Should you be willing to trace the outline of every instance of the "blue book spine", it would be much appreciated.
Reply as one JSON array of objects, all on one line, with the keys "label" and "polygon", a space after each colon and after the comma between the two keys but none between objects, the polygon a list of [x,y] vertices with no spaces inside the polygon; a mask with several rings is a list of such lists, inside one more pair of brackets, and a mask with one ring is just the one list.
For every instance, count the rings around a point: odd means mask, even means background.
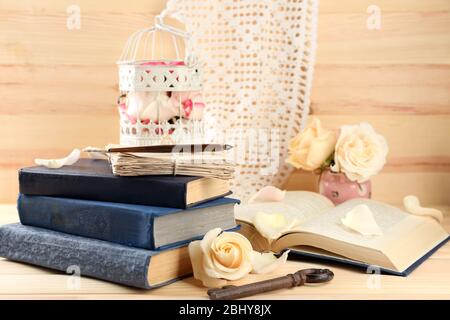
[{"label": "blue book spine", "polygon": [[155,212],[170,211],[164,208],[83,200],[40,196],[27,196],[20,193],[18,201],[18,210],[21,224],[38,227],[75,235],[107,241],[129,246],[152,250],[154,249],[153,232],[153,219]]},{"label": "blue book spine", "polygon": [[76,164],[56,169],[51,169],[40,166],[19,169],[19,192],[28,195],[57,197],[98,201],[126,203],[142,205],[165,207],[184,209],[231,194],[227,192],[195,203],[187,203],[188,183],[200,179],[200,177],[176,176],[152,176],[124,177],[114,176],[107,160],[80,159]]},{"label": "blue book spine", "polygon": [[[18,200],[18,210],[21,224],[43,228],[74,235],[102,240],[128,246],[151,250],[165,250],[174,246],[182,245],[194,239],[190,239],[161,247],[155,247],[154,234],[154,221],[155,217],[171,214],[182,214],[185,210],[174,208],[159,207],[138,205],[75,199],[41,196],[32,196],[20,194]],[[237,200],[229,198],[221,198],[186,210],[191,210],[237,202]]]}]

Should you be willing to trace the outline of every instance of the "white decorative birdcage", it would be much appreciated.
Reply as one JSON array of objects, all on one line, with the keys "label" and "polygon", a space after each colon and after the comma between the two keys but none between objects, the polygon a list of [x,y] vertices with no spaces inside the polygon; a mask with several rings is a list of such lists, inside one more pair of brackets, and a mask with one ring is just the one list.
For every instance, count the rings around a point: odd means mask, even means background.
[{"label": "white decorative birdcage", "polygon": [[[137,31],[129,37],[118,63],[120,96],[118,100],[118,106],[120,117],[120,145],[144,145],[194,143],[203,143],[203,113],[205,106],[202,96],[202,71],[197,58],[190,49],[190,33],[164,24],[165,12],[156,17],[154,27]],[[155,58],[158,45],[165,46],[158,38],[164,35],[163,39],[171,39],[172,52],[176,55],[176,59]],[[180,55],[180,49],[184,49],[184,57]],[[157,51],[171,51],[166,49]]]}]

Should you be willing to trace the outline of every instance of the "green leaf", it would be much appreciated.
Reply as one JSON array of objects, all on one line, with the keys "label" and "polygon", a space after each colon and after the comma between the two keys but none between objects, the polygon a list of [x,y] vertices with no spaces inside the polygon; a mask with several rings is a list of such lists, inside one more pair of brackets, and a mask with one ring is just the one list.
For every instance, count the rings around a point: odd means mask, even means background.
[{"label": "green leaf", "polygon": [[325,161],[321,166],[321,171],[325,170],[326,168],[332,166],[330,165],[334,165],[334,151]]}]

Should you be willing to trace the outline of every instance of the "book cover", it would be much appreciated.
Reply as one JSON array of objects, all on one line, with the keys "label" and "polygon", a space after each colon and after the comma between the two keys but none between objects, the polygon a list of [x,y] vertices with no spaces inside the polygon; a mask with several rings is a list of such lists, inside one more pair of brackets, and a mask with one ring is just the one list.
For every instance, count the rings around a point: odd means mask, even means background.
[{"label": "book cover", "polygon": [[[147,250],[132,248],[103,241],[75,236],[49,230],[16,224],[0,226],[0,256],[12,260],[66,272],[69,267],[77,266],[82,276],[86,276],[134,287],[149,289],[169,284],[183,277],[190,275],[191,271],[187,248],[183,247],[167,251],[157,252]],[[153,265],[153,260],[162,255],[167,255],[166,259],[162,259]]]},{"label": "book cover", "polygon": [[54,169],[38,166],[23,168],[19,170],[19,190],[21,194],[71,198],[145,205],[149,205],[184,209],[191,206],[230,194],[228,191],[192,203],[187,203],[188,183],[201,179],[200,177],[178,176],[154,176],[120,177],[113,174],[108,161],[92,159],[80,159],[77,163],[71,166],[65,166],[59,169]]},{"label": "book cover", "polygon": [[[64,198],[37,196],[29,196],[20,194],[18,200],[18,210],[21,223],[24,224],[85,237],[93,238],[129,246],[152,250],[156,250],[169,248],[175,244],[183,244],[202,237],[206,232],[215,227],[221,227],[225,229],[230,229],[236,226],[234,218],[233,205],[240,201],[229,198],[221,198],[184,210],[172,208],[116,203]],[[177,215],[181,222],[171,219],[164,229],[174,237],[190,227],[194,230],[189,237],[175,240],[171,242],[161,244],[160,241],[155,241],[155,231],[155,227],[157,219],[170,215]],[[214,213],[223,207],[220,215]],[[176,230],[177,224],[180,230]]]}]

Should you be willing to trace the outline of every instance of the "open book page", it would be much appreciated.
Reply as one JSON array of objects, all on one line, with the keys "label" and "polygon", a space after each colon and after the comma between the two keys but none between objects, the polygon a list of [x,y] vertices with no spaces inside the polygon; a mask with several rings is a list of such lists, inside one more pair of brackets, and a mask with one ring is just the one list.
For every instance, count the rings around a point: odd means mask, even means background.
[{"label": "open book page", "polygon": [[[315,218],[310,220],[301,226],[301,231],[317,234],[340,241],[346,242],[354,245],[361,246],[378,250],[382,249],[383,238],[387,237],[391,238],[392,236],[401,237],[402,235],[392,231],[403,221],[408,218],[415,218],[409,214],[395,207],[371,200],[365,199],[353,199],[331,209]],[[344,226],[341,220],[351,209],[360,204],[366,204],[372,212],[375,220],[383,232],[382,236],[365,236]]]},{"label": "open book page", "polygon": [[320,194],[306,191],[288,191],[282,201],[278,202],[260,202],[258,203],[235,205],[235,219],[246,222],[251,224],[253,220],[253,216],[258,212],[273,213],[282,213],[291,216],[295,216],[300,222],[300,224],[304,224],[308,221],[320,215],[334,206],[330,200]]}]

